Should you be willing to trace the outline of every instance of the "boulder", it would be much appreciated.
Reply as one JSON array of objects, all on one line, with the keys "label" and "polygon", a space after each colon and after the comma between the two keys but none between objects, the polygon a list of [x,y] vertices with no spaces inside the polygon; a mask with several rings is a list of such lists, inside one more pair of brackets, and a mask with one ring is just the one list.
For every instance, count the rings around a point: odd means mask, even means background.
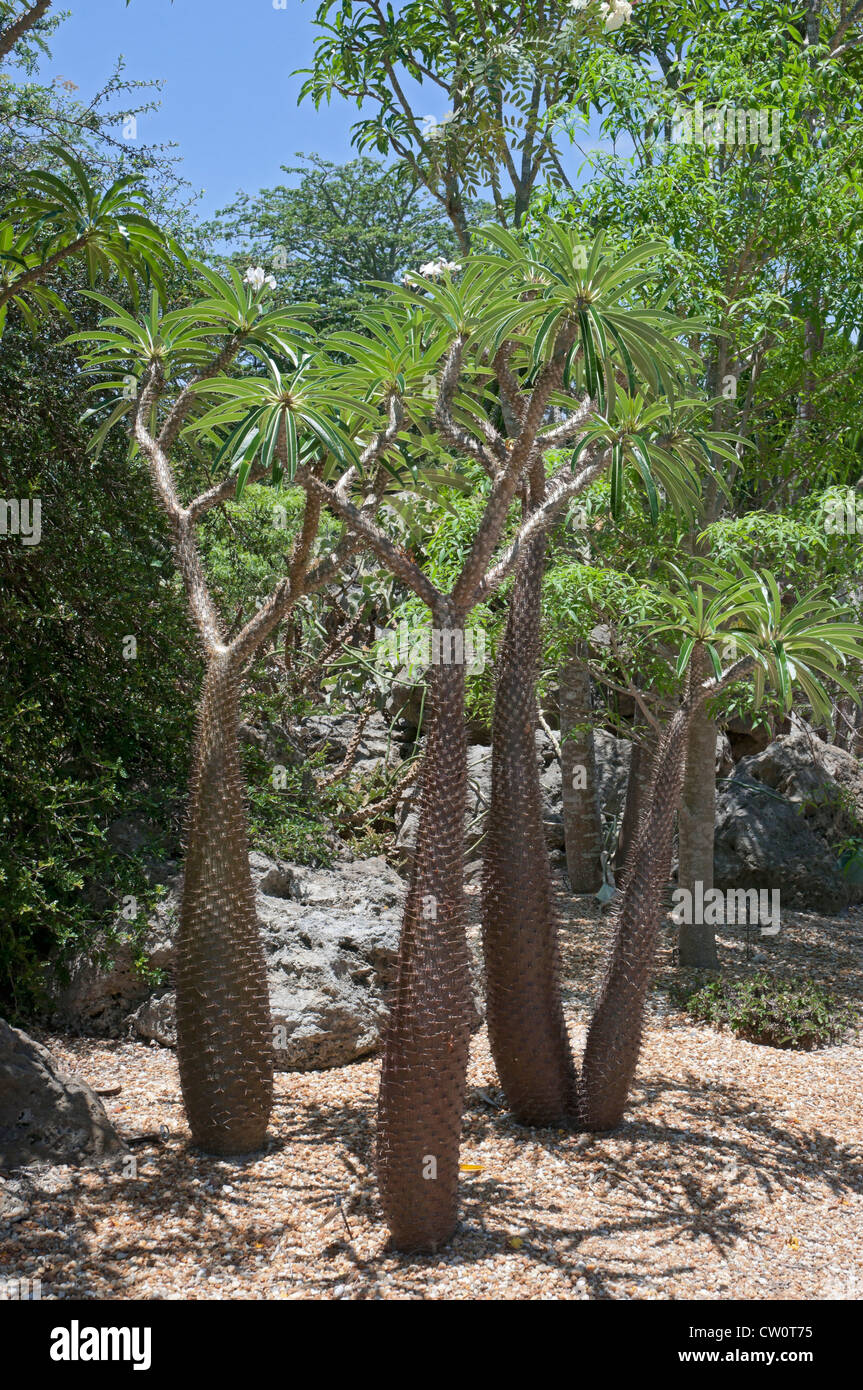
[{"label": "boulder", "polygon": [[345,862],[325,870],[274,864],[263,855],[251,856],[258,887],[257,901],[267,962],[277,1069],[304,1070],[344,1065],[377,1050],[386,1013],[386,998],[395,978],[404,883],[383,858]]},{"label": "boulder", "polygon": [[126,1018],[125,1031],[131,1036],[153,1042],[165,1047],[175,1047],[177,1039],[176,1028],[176,996],[173,990],[166,989],[157,992],[143,1002]]},{"label": "boulder", "polygon": [[[345,1065],[379,1049],[389,994],[396,978],[404,882],[383,858],[340,862],[330,869],[313,869],[272,860],[255,852],[250,856],[269,981],[276,1068],[285,1071],[318,1069]],[[142,1003],[125,1021],[131,1035],[165,1045],[176,1045],[175,994],[163,989]],[[481,971],[474,961],[475,1023],[481,1019]]]},{"label": "boulder", "polygon": [[28,1217],[32,1208],[31,1195],[27,1184],[21,1180],[7,1180],[0,1177],[0,1230]]},{"label": "boulder", "polygon": [[834,745],[828,744],[806,729],[799,728],[774,740],[762,752],[742,760],[738,765],[740,774],[759,781],[778,792],[797,805],[812,830],[834,844],[863,825],[863,766],[852,754]]},{"label": "boulder", "polygon": [[[287,1071],[342,1065],[374,1051],[379,1045],[388,992],[395,979],[404,882],[382,857],[341,861],[328,870],[297,866],[252,852],[250,862],[269,978],[277,1067]],[[156,991],[135,968],[133,943],[127,939],[112,947],[112,964],[104,967],[83,957],[74,964],[71,983],[61,992],[57,1015],[67,1029],[105,1036],[131,1036],[174,1047],[176,1040],[175,996],[169,983]],[[147,965],[160,967],[171,980],[180,887],[175,881],[144,944]]]},{"label": "boulder", "polygon": [[48,1050],[21,1031],[0,1020],[0,1170],[11,1170],[39,1161],[55,1164],[74,1164],[101,1158],[122,1150],[124,1146],[110,1121],[100,1100],[83,1080],[64,1071],[54,1060]]},{"label": "boulder", "polygon": [[718,784],[714,852],[714,884],[718,889],[738,888],[779,889],[781,906],[815,910],[826,913],[840,911],[849,901],[850,893],[836,856],[809,826],[798,805],[760,781],[741,773],[742,765],[754,759],[744,759],[731,780]]},{"label": "boulder", "polygon": [[[312,754],[323,750],[327,763],[341,763],[356,732],[357,715],[350,713],[327,715],[316,715],[306,718],[299,727],[298,735],[308,753]],[[371,714],[364,726],[356,754],[357,764],[392,765],[399,761],[398,741],[391,732],[389,724],[379,712]]]},{"label": "boulder", "polygon": [[264,721],[259,724],[239,723],[238,734],[241,743],[256,748],[269,763],[285,767],[298,767],[304,762],[303,748],[290,731],[283,726],[269,721]]}]

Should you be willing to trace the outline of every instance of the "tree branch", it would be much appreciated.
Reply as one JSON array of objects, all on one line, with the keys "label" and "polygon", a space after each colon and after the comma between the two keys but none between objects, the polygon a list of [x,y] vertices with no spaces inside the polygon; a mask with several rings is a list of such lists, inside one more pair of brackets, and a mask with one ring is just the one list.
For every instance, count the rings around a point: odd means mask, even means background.
[{"label": "tree branch", "polygon": [[19,19],[0,32],[0,61],[2,61],[14,47],[24,36],[46,13],[50,8],[52,0],[39,0],[36,4],[32,5]]}]

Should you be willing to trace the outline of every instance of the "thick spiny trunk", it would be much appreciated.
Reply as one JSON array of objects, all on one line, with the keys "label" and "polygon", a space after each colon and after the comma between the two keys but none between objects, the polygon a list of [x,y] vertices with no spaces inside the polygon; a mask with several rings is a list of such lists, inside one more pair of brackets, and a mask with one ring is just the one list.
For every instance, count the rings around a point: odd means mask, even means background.
[{"label": "thick spiny trunk", "polygon": [[492,789],[486,841],[483,890],[483,939],[487,986],[487,1019],[490,1044],[501,1085],[516,1118],[525,1124],[546,1125],[561,1123],[574,1104],[575,1077],[562,1007],[557,942],[549,864],[542,822],[542,807],[535,739],[537,716],[535,692],[539,654],[540,597],[545,545],[540,538],[527,548],[515,576],[505,634],[497,662],[492,748]]},{"label": "thick spiny trunk", "polygon": [[253,1151],[263,1146],[272,1105],[273,1052],[268,989],[249,864],[245,802],[238,746],[238,681],[226,652],[210,658],[200,705],[192,768],[184,882],[176,966],[178,1057],[184,1102],[194,1144],[210,1152],[227,1155]]},{"label": "thick spiny trunk", "polygon": [[[704,893],[713,886],[716,780],[715,776],[716,728],[702,703],[692,716],[686,748],[686,765],[679,814],[679,886],[696,894],[696,883],[701,882]],[[680,928],[679,965],[711,969],[718,968],[715,931],[711,925],[683,923]],[[692,662],[693,675],[699,682],[708,675],[706,654],[696,646]]]},{"label": "thick spiny trunk", "polygon": [[651,784],[653,764],[657,738],[652,728],[646,727],[638,738],[634,739],[626,793],[614,861],[618,887],[623,888],[623,869],[630,850],[637,835],[639,825],[646,806]]},{"label": "thick spiny trunk", "polygon": [[560,671],[560,715],[563,817],[568,876],[574,893],[596,893],[602,885],[602,828],[598,795],[594,738],[591,722],[590,678],[583,650],[576,650]]},{"label": "thick spiny trunk", "polygon": [[625,866],[625,880],[610,958],[588,1033],[582,1067],[583,1107],[580,1123],[589,1130],[607,1130],[621,1121],[640,1052],[645,1003],[663,914],[663,898],[671,867],[674,813],[679,798],[685,760],[687,736],[692,710],[688,704],[678,711],[661,737],[655,758],[652,784],[639,831]]},{"label": "thick spiny trunk", "polygon": [[420,814],[413,871],[403,919],[395,995],[385,1035],[378,1118],[378,1171],[381,1199],[395,1248],[406,1250],[435,1250],[451,1236],[457,1220],[459,1147],[472,1014],[469,961],[463,914],[463,871],[466,750],[464,719],[465,666],[461,663],[433,665],[430,684],[431,720],[422,775]]}]

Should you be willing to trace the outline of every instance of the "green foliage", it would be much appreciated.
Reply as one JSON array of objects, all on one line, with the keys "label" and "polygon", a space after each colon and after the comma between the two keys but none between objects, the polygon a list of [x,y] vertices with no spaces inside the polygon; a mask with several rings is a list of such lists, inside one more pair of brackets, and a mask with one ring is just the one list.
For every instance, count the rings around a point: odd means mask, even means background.
[{"label": "green foliage", "polygon": [[[142,863],[119,855],[105,836],[112,819],[142,814],[168,828],[168,853],[176,852],[175,804],[183,786],[199,670],[188,640],[187,622],[175,584],[166,535],[139,465],[127,466],[123,445],[109,447],[95,466],[86,455],[87,437],[80,424],[80,377],[72,353],[60,344],[58,326],[49,324],[37,340],[11,321],[0,347],[0,496],[42,500],[42,543],[25,548],[15,536],[0,537],[0,646],[3,654],[0,687],[0,887],[4,908],[0,940],[0,1011],[20,1015],[39,1002],[46,965],[84,945],[115,915],[124,894],[146,898]],[[138,642],[135,660],[123,656],[130,634]]]},{"label": "green foliage", "polygon": [[181,199],[188,205],[189,186],[177,173],[179,158],[173,146],[152,144],[125,136],[137,130],[137,122],[159,108],[157,97],[163,83],[127,77],[122,56],[96,91],[81,101],[76,83],[59,75],[47,86],[36,77],[40,60],[51,57],[50,39],[69,14],[69,10],[44,14],[33,22],[9,50],[4,40],[13,22],[34,16],[30,6],[11,0],[0,0],[0,64],[3,68],[0,85],[0,197],[17,184],[20,175],[52,163],[51,151],[58,146],[82,160],[93,177],[109,182],[121,175],[133,174],[147,181],[153,209],[185,215],[186,209],[178,207]]},{"label": "green foliage", "polygon": [[285,301],[315,303],[314,321],[323,329],[352,329],[359,314],[371,307],[377,298],[369,282],[395,282],[405,271],[440,258],[450,260],[456,253],[455,236],[443,212],[434,206],[412,173],[365,157],[339,166],[312,155],[303,167],[284,167],[285,174],[299,176],[296,185],[262,189],[254,197],[244,194],[201,229],[215,251],[224,248],[236,265],[263,267],[276,278],[279,294]]},{"label": "green foliage", "polygon": [[[863,381],[857,331],[863,318],[859,273],[863,199],[859,95],[860,15],[848,14],[844,44],[829,45],[839,20],[835,8],[809,6],[810,35],[793,7],[775,3],[714,5],[710,0],[695,0],[683,6],[640,3],[616,48],[596,47],[584,52],[580,98],[561,117],[575,136],[590,115],[599,114],[606,141],[632,142],[633,154],[596,148],[589,154],[590,174],[579,190],[549,191],[536,205],[626,239],[662,235],[674,249],[664,264],[670,306],[704,319],[713,332],[691,342],[703,357],[703,384],[717,400],[715,424],[753,444],[727,472],[737,507],[767,510],[796,503],[811,485],[856,481],[861,471],[859,420]],[[711,110],[766,114],[777,139],[731,143],[709,138]],[[681,142],[681,121],[700,101],[708,139]]]},{"label": "green foliage", "polygon": [[62,299],[44,282],[74,256],[84,262],[91,284],[101,277],[121,275],[134,302],[137,298],[139,274],[163,291],[162,267],[166,257],[166,237],[147,216],[144,189],[134,177],[116,179],[106,189],[94,184],[83,162],[59,146],[48,151],[54,165],[60,164],[64,177],[44,168],[22,175],[16,195],[6,205],[0,225],[0,329],[2,333],[9,301],[16,306],[34,331],[39,313],[66,312]]},{"label": "green foliage", "polygon": [[[577,97],[580,89],[580,44],[602,42],[600,14],[574,11],[568,0],[446,0],[409,0],[397,6],[379,4],[376,0],[319,0],[315,18],[317,37],[314,59],[300,94],[319,106],[336,95],[355,100],[361,114],[352,131],[356,147],[395,157],[417,175],[446,209],[466,250],[469,201],[491,189],[497,218],[503,226],[520,223],[539,175],[561,180],[555,114]],[[445,108],[439,117],[426,113],[431,100]]]},{"label": "green foliage", "polygon": [[806,1050],[839,1042],[858,1021],[855,1012],[820,984],[809,980],[781,978],[762,971],[743,979],[714,979],[705,984],[677,992],[677,999],[693,1019],[720,1027],[727,1027],[738,1036],[750,1041],[779,1048]]},{"label": "green foliage", "polygon": [[334,839],[329,827],[329,814],[336,814],[340,805],[337,791],[316,792],[314,776],[323,766],[322,755],[300,767],[286,767],[280,773],[284,784],[273,785],[273,765],[255,749],[247,749],[243,758],[248,788],[250,840],[254,845],[270,855],[302,863],[329,865],[333,855]]}]

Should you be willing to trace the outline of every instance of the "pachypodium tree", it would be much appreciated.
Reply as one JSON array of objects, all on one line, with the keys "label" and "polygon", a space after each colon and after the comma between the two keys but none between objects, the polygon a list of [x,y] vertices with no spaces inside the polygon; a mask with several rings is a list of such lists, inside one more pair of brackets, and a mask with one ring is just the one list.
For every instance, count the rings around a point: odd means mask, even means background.
[{"label": "pachypodium tree", "polygon": [[[464,715],[466,626],[473,608],[488,599],[514,571],[523,552],[570,499],[586,489],[605,467],[611,452],[601,439],[581,452],[576,470],[565,469],[550,477],[543,501],[517,529],[511,511],[550,452],[579,436],[594,406],[574,374],[574,352],[579,330],[577,314],[564,309],[542,330],[532,295],[535,289],[520,250],[514,262],[506,245],[494,256],[467,257],[456,280],[448,270],[390,294],[423,329],[420,341],[439,363],[427,412],[434,417],[417,423],[404,444],[409,456],[425,458],[436,443],[457,459],[484,502],[471,544],[448,592],[443,590],[379,527],[362,519],[334,489],[298,470],[309,491],[345,520],[401,582],[429,608],[432,621],[432,658],[425,718],[428,727],[415,855],[401,935],[398,979],[385,1039],[379,1113],[378,1162],[381,1196],[394,1241],[399,1248],[435,1249],[451,1235],[457,1216],[459,1142],[472,1009],[463,910],[464,808],[467,770]],[[385,338],[347,336],[332,343],[355,360],[358,379],[377,390],[392,373],[404,377],[404,364],[392,360]],[[519,405],[514,429],[504,431],[500,403],[507,398]],[[568,413],[561,422],[547,419],[554,405]]]},{"label": "pachypodium tree", "polygon": [[51,282],[69,263],[79,260],[85,264],[91,283],[114,274],[124,279],[134,301],[141,276],[162,291],[164,268],[173,251],[171,238],[148,217],[145,191],[137,178],[123,177],[104,189],[94,184],[82,162],[60,146],[48,150],[66,175],[46,169],[35,170],[20,178],[17,194],[0,210],[0,334],[11,302],[34,330],[40,314],[53,311],[69,317],[66,307]]},{"label": "pachypodium tree", "polygon": [[[753,704],[757,709],[769,684],[785,710],[790,711],[796,689],[802,693],[817,718],[831,718],[830,685],[860,700],[843,667],[862,653],[863,628],[849,620],[850,612],[823,590],[801,599],[783,595],[773,575],[757,573],[741,563],[737,574],[724,573],[716,566],[705,567],[663,594],[672,613],[666,629],[681,641],[676,673],[686,682],[684,699],[660,737],[641,823],[627,860],[625,881],[608,964],[587,1036],[579,1085],[579,1122],[588,1129],[605,1130],[621,1122],[640,1051],[645,1002],[663,914],[664,895],[671,869],[673,820],[682,787],[690,725],[703,706],[746,677],[753,677]],[[736,649],[740,656],[723,665],[723,655]]]},{"label": "pachypodium tree", "polygon": [[[492,741],[492,789],[484,856],[483,928],[489,1037],[502,1086],[516,1115],[526,1123],[547,1124],[574,1112],[573,1071],[558,984],[558,952],[551,878],[545,847],[541,793],[535,743],[545,539],[541,532],[522,552],[515,576],[504,637],[496,662],[496,686]],[[586,247],[576,232],[549,222],[546,233],[531,245],[495,229],[488,234],[530,284],[530,319],[538,325],[538,342],[564,320],[576,324],[568,369],[582,381],[591,407],[580,424],[571,466],[577,469],[586,450],[608,457],[612,514],[620,514],[625,480],[634,474],[655,517],[662,499],[669,499],[682,514],[694,517],[699,498],[695,440],[690,437],[689,419],[702,403],[674,398],[674,383],[687,366],[688,352],[677,340],[691,327],[650,303],[644,290],[660,264],[661,243],[646,243],[617,258],[605,254],[602,236]],[[523,501],[528,514],[543,507],[547,481],[541,459],[534,459]],[[513,380],[508,381],[508,422],[520,420],[525,405]],[[635,390],[640,377],[645,393]]]},{"label": "pachypodium tree", "polygon": [[[759,705],[769,684],[785,710],[790,708],[796,686],[819,718],[830,714],[830,685],[844,692],[854,689],[843,667],[860,653],[862,632],[824,591],[796,602],[793,594],[783,597],[770,573],[758,574],[739,561],[733,573],[700,560],[689,577],[676,569],[672,586],[648,583],[640,615],[627,603],[618,622],[646,628],[650,647],[671,642],[678,650],[676,677],[684,692],[657,739],[650,783],[641,800],[639,821],[624,867],[623,886],[615,912],[612,944],[580,1067],[567,1046],[544,1059],[547,1071],[531,1083],[527,1066],[515,1071],[516,1085],[509,1081],[508,1098],[517,1116],[527,1123],[566,1124],[589,1130],[611,1129],[622,1119],[640,1051],[646,997],[664,910],[664,900],[671,869],[673,824],[682,786],[690,727],[702,707],[751,677],[754,681],[752,704]],[[538,1003],[546,1015],[559,1018],[565,1040],[557,970],[549,965],[542,977],[535,970],[533,979],[553,981]],[[527,1025],[515,1042],[524,1042],[530,1034]],[[548,960],[556,949],[553,928]]]},{"label": "pachypodium tree", "polygon": [[[102,295],[93,296],[109,310],[98,331],[73,336],[84,343],[84,365],[98,376],[95,445],[119,422],[128,420],[134,448],[146,461],[154,491],[169,523],[175,560],[206,665],[191,766],[184,877],[176,967],[178,1055],[184,1101],[194,1143],[210,1152],[233,1155],[262,1147],[271,1110],[274,1051],[267,984],[249,866],[245,800],[238,739],[240,681],[246,662],[300,597],[330,581],[357,546],[349,535],[324,557],[313,559],[322,502],[309,492],[302,524],[281,580],[249,621],[229,640],[204,569],[195,532],[206,513],[267,475],[276,483],[292,481],[300,465],[323,478],[337,469],[335,488],[346,496],[391,444],[398,429],[398,400],[355,406],[342,399],[342,420],[334,419],[334,389],[328,364],[310,351],[304,323],[295,311],[268,307],[265,272],[222,277],[203,267],[187,266],[199,276],[200,296],[186,307],[163,314],[154,292],[148,315],[140,322]],[[226,476],[187,502],[182,499],[179,477],[187,434],[212,446],[213,468],[223,467]],[[374,514],[381,494],[372,488],[360,501],[357,515]],[[353,444],[356,432],[368,436],[361,456]]]}]

